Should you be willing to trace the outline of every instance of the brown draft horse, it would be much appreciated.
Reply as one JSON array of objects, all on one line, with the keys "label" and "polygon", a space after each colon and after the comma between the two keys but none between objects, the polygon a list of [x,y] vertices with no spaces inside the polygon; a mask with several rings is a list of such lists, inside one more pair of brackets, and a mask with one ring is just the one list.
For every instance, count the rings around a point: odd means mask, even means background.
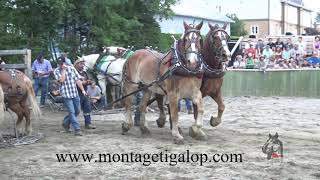
[{"label": "brown draft horse", "polygon": [[[210,24],[208,24],[210,29],[206,36],[205,35],[204,43],[202,51],[202,55],[205,66],[204,70],[205,68],[201,89],[202,97],[210,96],[218,105],[218,113],[217,117],[211,116],[210,123],[212,127],[218,126],[221,122],[221,118],[224,111],[225,107],[223,100],[221,89],[223,82],[223,77],[225,73],[225,63],[230,59],[231,55],[227,45],[227,41],[229,36],[225,30],[228,24],[226,24],[221,28],[217,25],[213,26]],[[194,117],[197,118],[197,111],[195,110],[194,113]],[[196,105],[193,106],[196,109]]]},{"label": "brown draft horse", "polygon": [[[146,134],[150,133],[145,119],[146,107],[150,98],[152,93],[163,95],[167,95],[171,112],[172,126],[172,134],[174,142],[178,144],[183,143],[183,136],[179,133],[178,126],[178,117],[177,104],[179,99],[184,98],[191,99],[197,106],[197,117],[194,124],[190,128],[190,135],[197,139],[206,139],[206,135],[202,130],[203,121],[202,120],[203,110],[204,112],[202,98],[200,90],[202,79],[193,75],[180,75],[182,76],[174,75],[170,76],[170,72],[174,67],[188,73],[193,72],[199,72],[200,67],[202,67],[202,61],[200,57],[200,54],[202,46],[202,39],[200,32],[203,22],[195,26],[188,25],[184,21],[184,27],[185,31],[182,37],[176,42],[174,47],[168,53],[164,54],[148,49],[137,50],[125,63],[123,71],[123,94],[126,95],[142,87],[144,95],[140,107],[141,116],[140,119],[140,128],[142,133]],[[132,96],[130,96],[124,100],[125,108],[125,122],[123,122],[122,127],[123,133],[126,133],[133,126],[131,106],[132,106]],[[161,81],[157,81],[167,75],[169,76]],[[151,84],[152,82],[153,85],[147,88],[143,88]]]},{"label": "brown draft horse", "polygon": [[[32,130],[31,123],[31,109],[36,118],[41,116],[41,112],[36,100],[31,80],[27,76],[21,72],[16,70],[6,70],[4,71],[0,71],[0,112],[2,120],[4,119],[4,112],[6,106],[18,115],[18,119],[16,123],[19,134],[23,134],[30,135]],[[25,128],[25,132],[22,131],[21,124],[24,117],[26,121]]]}]

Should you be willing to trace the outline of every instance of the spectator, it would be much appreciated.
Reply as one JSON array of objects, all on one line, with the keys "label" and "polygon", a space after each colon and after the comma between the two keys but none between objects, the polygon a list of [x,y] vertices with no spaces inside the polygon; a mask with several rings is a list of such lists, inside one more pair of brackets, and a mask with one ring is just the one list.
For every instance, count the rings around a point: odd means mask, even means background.
[{"label": "spectator", "polygon": [[274,67],[274,69],[288,69],[288,66],[285,64],[283,59],[279,59],[278,64],[277,63]]},{"label": "spectator", "polygon": [[99,86],[97,86],[95,81],[92,81],[91,85],[87,87],[87,93],[90,98],[92,103],[96,104],[99,110],[100,109],[105,108],[106,104],[105,103],[106,99],[105,101],[105,96],[102,96],[102,94],[101,90]]},{"label": "spectator", "polygon": [[251,53],[250,54],[249,52],[247,61],[246,65],[246,69],[253,69],[254,67],[255,62],[253,57]]},{"label": "spectator", "polygon": [[233,68],[236,69],[240,67],[240,65],[242,57],[241,55],[237,55],[235,61],[233,63]]},{"label": "spectator", "polygon": [[52,80],[54,81],[50,81],[48,89],[49,89],[49,93],[53,96],[54,96],[56,102],[59,103],[63,103],[63,96],[62,98],[59,88],[60,90],[60,85],[57,80]]},{"label": "spectator", "polygon": [[318,54],[317,56],[319,57],[320,55],[320,37],[318,36],[315,37],[314,46],[314,50],[316,50]]},{"label": "spectator", "polygon": [[289,50],[293,49],[293,42],[292,44],[291,38],[288,38],[286,43],[285,46],[286,46],[290,49]]},{"label": "spectator", "polygon": [[282,57],[280,58],[287,60],[291,59],[290,58],[290,56],[291,50],[290,52],[289,46],[285,46],[285,48],[283,52],[282,53]]},{"label": "spectator", "polygon": [[259,70],[263,70],[264,71],[265,70],[267,66],[267,62],[265,60],[264,56],[260,56],[259,58],[259,62],[257,63],[257,67]]},{"label": "spectator", "polygon": [[275,67],[276,63],[274,56],[273,55],[270,59],[266,59],[267,64],[267,68],[271,68],[271,69]]},{"label": "spectator", "polygon": [[243,50],[249,49],[252,44],[252,40],[250,38],[245,44],[245,49]]},{"label": "spectator", "polygon": [[273,56],[273,51],[271,50],[269,45],[266,45],[266,47],[263,51],[263,56],[266,57],[264,58],[268,60],[269,59]]},{"label": "spectator", "polygon": [[240,69],[244,69],[246,66],[246,59],[245,58],[241,58],[240,66],[239,67]]},{"label": "spectator", "polygon": [[270,49],[274,49],[276,47],[275,43],[272,42],[272,38],[269,38],[268,41],[267,46],[268,44]]},{"label": "spectator", "polygon": [[76,136],[82,136],[81,132],[80,131],[80,125],[78,121],[77,117],[80,112],[80,101],[78,93],[77,86],[78,86],[83,94],[86,95],[86,93],[84,89],[79,75],[74,68],[65,64],[66,63],[65,58],[59,58],[59,64],[58,68],[56,68],[54,72],[55,78],[61,85],[60,88],[60,92],[62,96],[64,99],[64,104],[68,112],[68,116],[67,114],[64,119],[63,124],[64,129],[68,132],[70,132],[70,124],[74,128],[74,132]]},{"label": "spectator", "polygon": [[[185,102],[188,112],[188,114],[192,114],[193,113],[192,108],[192,101],[189,99],[185,99],[184,98]],[[181,104],[182,98],[180,101],[179,99],[178,106],[178,110],[180,113],[181,109]]]},{"label": "spectator", "polygon": [[301,67],[303,68],[307,68],[311,66],[308,62],[307,60],[302,60]]},{"label": "spectator", "polygon": [[[91,118],[91,107],[89,98],[83,93],[82,92],[78,86],[78,91],[80,99],[80,106],[83,112],[83,116],[85,121],[85,128],[88,129],[95,129],[96,127],[92,125]],[[86,91],[88,86],[92,83],[91,79],[90,81],[87,74],[84,70],[84,63],[85,61],[81,59],[78,59],[74,64],[74,66],[77,71],[81,77],[80,78],[81,81],[84,89]]]},{"label": "spectator", "polygon": [[276,49],[275,56],[276,60],[280,59],[282,56],[282,48],[278,47]]},{"label": "spectator", "polygon": [[264,41],[263,43],[262,39],[259,39],[255,47],[256,51],[256,55],[258,56],[262,55],[263,51],[264,47],[265,49]]},{"label": "spectator", "polygon": [[302,41],[302,37],[301,36],[298,38],[298,42],[296,42],[296,45],[298,45],[298,49],[303,52],[307,51],[306,50],[306,47],[305,42]]},{"label": "spectator", "polygon": [[281,40],[280,42],[280,38],[277,38],[277,40],[275,44],[276,49],[280,48],[282,51],[284,48],[284,44]]},{"label": "spectator", "polygon": [[40,108],[43,108],[45,105],[45,101],[47,96],[48,90],[48,80],[49,76],[53,71],[50,61],[44,59],[44,57],[43,53],[40,53],[37,58],[32,65],[32,69],[34,81],[34,88],[35,94],[36,96],[38,92],[41,88],[41,93]]},{"label": "spectator", "polygon": [[295,49],[291,50],[290,57],[297,61],[299,61],[303,56],[303,51],[299,49],[299,45],[297,43],[296,45],[295,43],[294,48]]},{"label": "spectator", "polygon": [[320,62],[320,58],[318,56],[318,52],[317,51],[313,51],[313,53],[312,57],[308,58],[308,64],[309,62],[310,66],[315,67],[319,67]]},{"label": "spectator", "polygon": [[66,63],[67,65],[71,65],[72,66],[73,65],[71,60],[67,57],[67,52],[66,54],[65,52],[61,54],[61,57],[65,58]]},{"label": "spectator", "polygon": [[255,59],[255,53],[256,53],[255,49],[254,49],[252,44],[251,44],[249,49],[246,49],[245,51],[245,55],[249,56],[247,55],[251,54],[252,58]]}]

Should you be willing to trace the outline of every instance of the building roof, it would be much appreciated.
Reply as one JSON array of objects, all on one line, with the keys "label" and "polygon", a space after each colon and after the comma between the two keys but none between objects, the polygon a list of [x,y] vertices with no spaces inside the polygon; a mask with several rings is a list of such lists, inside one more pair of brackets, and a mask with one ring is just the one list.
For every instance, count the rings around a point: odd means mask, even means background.
[{"label": "building roof", "polygon": [[213,21],[226,22],[233,23],[234,21],[226,16],[218,12],[214,12],[213,10],[214,8],[209,7],[204,4],[202,4],[198,3],[201,1],[192,1],[195,3],[191,3],[187,1],[182,1],[182,2],[172,7],[173,12],[174,10],[175,15],[180,16],[191,17]]}]

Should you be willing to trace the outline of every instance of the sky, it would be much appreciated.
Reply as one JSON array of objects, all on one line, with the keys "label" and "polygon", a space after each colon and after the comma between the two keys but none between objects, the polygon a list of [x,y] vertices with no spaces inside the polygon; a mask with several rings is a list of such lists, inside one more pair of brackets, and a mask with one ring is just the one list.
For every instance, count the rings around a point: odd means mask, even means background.
[{"label": "sky", "polygon": [[[216,11],[217,13],[219,10],[219,5],[222,5],[221,9],[221,13],[224,14],[228,14],[226,13],[232,14],[234,13],[238,15],[239,18],[241,18],[245,19],[251,15],[249,10],[244,7],[239,9],[239,4],[244,4],[244,2],[249,3],[257,3],[257,12],[259,7],[259,3],[264,1],[256,0],[180,0],[180,4],[177,4],[174,8],[173,6],[173,10],[189,12],[198,13],[202,14],[209,11],[212,12]],[[317,11],[312,14],[313,18],[314,19],[316,15],[316,12],[320,12],[320,0],[303,0],[305,7],[314,11]]]}]

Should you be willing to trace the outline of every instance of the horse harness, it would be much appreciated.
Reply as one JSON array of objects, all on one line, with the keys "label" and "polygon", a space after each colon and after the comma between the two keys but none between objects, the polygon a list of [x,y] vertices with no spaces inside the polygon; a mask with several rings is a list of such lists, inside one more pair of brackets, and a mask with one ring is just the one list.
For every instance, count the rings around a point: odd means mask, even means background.
[{"label": "horse harness", "polygon": [[[19,86],[18,83],[19,78],[16,76],[20,76],[23,74],[19,71],[11,69],[7,69],[6,72],[10,73],[11,77],[11,86],[8,87],[7,91],[4,91],[4,97],[5,107],[8,108],[9,106],[9,98],[13,98],[13,97],[17,99],[23,99],[27,97],[27,93],[23,94],[20,84]],[[14,91],[12,85],[15,84],[16,84],[16,92],[15,89]]]}]

